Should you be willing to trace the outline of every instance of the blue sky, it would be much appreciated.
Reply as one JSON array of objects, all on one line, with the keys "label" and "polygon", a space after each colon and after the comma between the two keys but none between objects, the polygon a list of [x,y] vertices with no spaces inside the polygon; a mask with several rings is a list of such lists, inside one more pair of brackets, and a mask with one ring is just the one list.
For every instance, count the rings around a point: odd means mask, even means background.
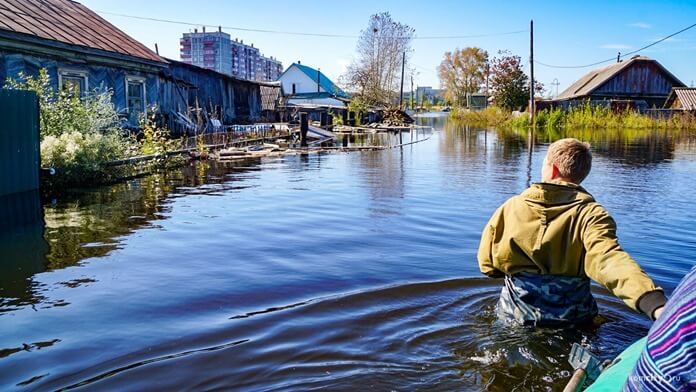
[{"label": "blue sky", "polygon": [[[626,52],[639,48],[696,22],[696,1],[528,1],[524,2],[502,1],[353,1],[345,2],[295,1],[149,0],[121,0],[117,2],[102,0],[80,0],[93,10],[206,24],[245,28],[348,35],[355,36],[366,26],[370,14],[388,10],[395,19],[414,27],[418,36],[439,36],[493,34],[528,29],[530,18],[535,20],[535,59],[548,64],[567,65],[582,65],[617,56],[617,51]],[[318,68],[335,80],[355,56],[356,38],[331,38],[223,30],[260,48],[263,54],[279,58],[286,67],[297,60]],[[529,33],[459,39],[414,40],[412,62],[416,72],[414,83],[420,85],[439,86],[436,69],[445,51],[468,46],[479,46],[494,54],[499,50],[508,49],[528,62]],[[194,27],[132,19],[103,13],[103,17],[152,49],[157,42],[163,56],[178,59],[180,35]],[[656,59],[689,86],[696,79],[696,27],[640,53]],[[535,74],[549,91],[556,93],[551,81],[558,78],[560,91],[592,68],[572,69],[558,69],[535,65]]]}]

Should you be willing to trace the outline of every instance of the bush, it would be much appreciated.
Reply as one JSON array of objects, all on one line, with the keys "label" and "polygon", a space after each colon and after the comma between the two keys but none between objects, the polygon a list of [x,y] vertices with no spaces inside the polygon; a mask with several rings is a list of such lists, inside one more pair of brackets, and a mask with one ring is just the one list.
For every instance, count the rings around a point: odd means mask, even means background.
[{"label": "bush", "polygon": [[105,167],[108,162],[133,156],[140,151],[140,145],[121,126],[118,114],[112,102],[112,92],[108,90],[96,90],[88,92],[84,97],[69,89],[56,92],[51,86],[51,82],[46,69],[41,69],[36,77],[20,73],[18,80],[8,79],[4,88],[35,91],[39,99],[40,118],[41,166],[56,168],[62,183],[94,182],[106,176]]},{"label": "bush", "polygon": [[513,119],[513,114],[495,106],[491,106],[479,111],[474,111],[462,108],[456,108],[451,111],[450,117],[456,121],[462,122],[467,125],[482,127],[489,126],[501,126],[507,123]]}]

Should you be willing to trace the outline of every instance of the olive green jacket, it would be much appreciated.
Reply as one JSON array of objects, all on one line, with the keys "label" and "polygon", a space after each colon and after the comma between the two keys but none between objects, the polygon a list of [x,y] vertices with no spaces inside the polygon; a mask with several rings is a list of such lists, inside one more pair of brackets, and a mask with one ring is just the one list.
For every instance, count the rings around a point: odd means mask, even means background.
[{"label": "olive green jacket", "polygon": [[[578,185],[567,183],[539,183],[533,185],[522,193],[509,199],[495,212],[483,231],[478,253],[478,260],[481,271],[488,276],[493,277],[524,272],[570,276],[588,277],[601,284],[631,307],[652,316],[653,311],[664,304],[664,295],[642,269],[619,245],[616,234],[616,223],[609,214],[588,192]],[[653,294],[649,304],[639,304],[646,294]]]}]

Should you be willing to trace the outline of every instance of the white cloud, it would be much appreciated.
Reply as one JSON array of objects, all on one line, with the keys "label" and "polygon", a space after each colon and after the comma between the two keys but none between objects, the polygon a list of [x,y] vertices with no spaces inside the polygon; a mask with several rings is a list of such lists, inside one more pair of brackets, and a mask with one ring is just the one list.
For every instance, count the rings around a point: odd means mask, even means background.
[{"label": "white cloud", "polygon": [[642,22],[636,22],[628,25],[628,26],[638,28],[644,29],[648,29],[652,28],[652,25],[648,23]]},{"label": "white cloud", "polygon": [[601,45],[600,48],[605,49],[631,49],[632,47],[633,46],[622,44],[603,44],[605,45]]}]

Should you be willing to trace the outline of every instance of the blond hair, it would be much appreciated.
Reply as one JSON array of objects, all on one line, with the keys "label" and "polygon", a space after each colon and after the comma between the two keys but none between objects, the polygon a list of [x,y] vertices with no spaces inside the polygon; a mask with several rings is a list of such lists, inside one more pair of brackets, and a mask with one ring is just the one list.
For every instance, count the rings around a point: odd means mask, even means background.
[{"label": "blond hair", "polygon": [[569,179],[574,183],[579,184],[585,179],[591,170],[592,158],[589,144],[573,138],[565,138],[552,143],[549,147],[547,154],[547,161],[551,164],[555,165],[559,172],[559,176]]}]

